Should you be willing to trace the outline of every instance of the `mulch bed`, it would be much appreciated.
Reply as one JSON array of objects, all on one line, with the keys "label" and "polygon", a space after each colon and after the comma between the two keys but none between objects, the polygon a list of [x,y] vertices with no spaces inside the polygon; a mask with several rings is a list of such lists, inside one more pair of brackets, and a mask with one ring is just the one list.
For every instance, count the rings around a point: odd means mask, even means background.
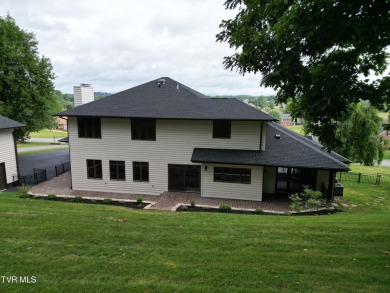
[{"label": "mulch bed", "polygon": [[38,196],[30,195],[29,198],[30,199],[46,200],[72,203],[89,204],[97,204],[112,205],[125,207],[135,209],[143,209],[149,203],[142,203],[122,201],[116,201],[112,200],[111,202],[105,202],[104,200],[98,199],[88,199],[82,198],[82,201],[77,201],[77,199],[73,198],[56,197],[56,199],[48,199],[48,197],[44,196]]},{"label": "mulch bed", "polygon": [[219,213],[240,214],[246,214],[267,215],[277,215],[302,216],[306,216],[310,215],[314,216],[323,215],[329,215],[337,213],[342,211],[334,209],[329,211],[327,210],[314,211],[297,213],[286,213],[282,214],[278,213],[266,212],[263,211],[261,212],[242,210],[238,210],[222,211],[218,208],[205,207],[195,206],[194,207],[190,206],[184,206],[187,208],[183,208],[183,206],[181,206],[175,211],[180,212],[204,212]]}]

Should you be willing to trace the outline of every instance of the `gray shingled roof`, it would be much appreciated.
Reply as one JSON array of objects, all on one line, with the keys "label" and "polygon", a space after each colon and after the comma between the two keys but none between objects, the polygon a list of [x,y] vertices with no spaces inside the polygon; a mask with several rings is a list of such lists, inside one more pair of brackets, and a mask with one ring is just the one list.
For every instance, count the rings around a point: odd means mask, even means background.
[{"label": "gray shingled roof", "polygon": [[18,122],[8,118],[1,115],[0,116],[0,129],[15,128],[19,128],[24,126],[24,125]]},{"label": "gray shingled roof", "polygon": [[[349,160],[334,152],[329,153],[322,149],[320,145],[273,122],[267,123],[266,151],[246,150],[216,149],[195,148],[191,160],[192,162],[205,163],[238,164],[247,165],[270,166],[298,167],[303,168],[327,169],[334,170],[347,171],[350,169],[342,162],[349,162]],[[280,135],[280,140],[275,137],[276,133]]]},{"label": "gray shingled roof", "polygon": [[55,115],[72,117],[79,116],[112,117],[130,117],[170,119],[216,119],[277,121],[277,119],[246,104],[236,99],[216,99],[210,98],[168,77],[163,77],[166,83],[158,87],[158,79],[149,82],[112,95],[102,99],[61,112]]}]

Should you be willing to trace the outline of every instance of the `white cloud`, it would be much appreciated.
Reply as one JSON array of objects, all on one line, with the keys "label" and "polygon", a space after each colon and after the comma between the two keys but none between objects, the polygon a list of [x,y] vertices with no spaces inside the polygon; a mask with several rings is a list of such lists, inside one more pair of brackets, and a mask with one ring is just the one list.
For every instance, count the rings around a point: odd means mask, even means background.
[{"label": "white cloud", "polygon": [[241,76],[237,73],[228,71],[223,68],[223,57],[234,53],[226,44],[216,43],[215,36],[219,31],[219,25],[222,19],[234,17],[234,12],[225,10],[222,1],[208,0],[169,0],[161,1],[155,0],[133,1],[117,0],[105,1],[101,0],[91,1],[81,0],[77,1],[15,0],[4,0],[0,9],[0,16],[9,12],[19,26],[27,31],[35,33],[39,44],[39,52],[51,60],[57,77],[55,81],[56,87],[63,92],[72,92],[72,86],[81,83],[91,83],[96,91],[117,92],[162,76],[169,76],[205,94],[274,94],[273,90],[259,87],[260,76],[251,75]]}]

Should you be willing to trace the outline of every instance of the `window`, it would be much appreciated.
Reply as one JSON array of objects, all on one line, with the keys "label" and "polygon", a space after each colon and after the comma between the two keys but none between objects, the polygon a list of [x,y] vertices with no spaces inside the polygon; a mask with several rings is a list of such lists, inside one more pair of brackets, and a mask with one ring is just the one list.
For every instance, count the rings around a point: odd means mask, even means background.
[{"label": "window", "polygon": [[133,181],[149,182],[149,163],[147,162],[133,162]]},{"label": "window", "polygon": [[125,180],[125,162],[123,161],[109,161],[110,173],[110,180]]},{"label": "window", "polygon": [[316,177],[316,169],[310,169],[287,167],[278,167],[277,172],[276,189],[280,191],[293,192],[298,192],[302,190],[304,186],[308,185],[310,188],[315,189]]},{"label": "window", "polygon": [[231,121],[229,120],[213,120],[213,138],[221,138],[230,139],[231,137]]},{"label": "window", "polygon": [[156,140],[156,121],[155,119],[133,118],[131,120],[131,125],[132,139],[135,140]]},{"label": "window", "polygon": [[77,118],[78,128],[78,136],[81,138],[101,138],[101,123],[100,118],[88,117],[79,117]]},{"label": "window", "polygon": [[87,178],[90,179],[102,179],[102,161],[100,160],[91,160],[87,159]]},{"label": "window", "polygon": [[214,167],[214,182],[220,182],[237,183],[250,184],[251,182],[251,169],[237,168],[236,168]]}]

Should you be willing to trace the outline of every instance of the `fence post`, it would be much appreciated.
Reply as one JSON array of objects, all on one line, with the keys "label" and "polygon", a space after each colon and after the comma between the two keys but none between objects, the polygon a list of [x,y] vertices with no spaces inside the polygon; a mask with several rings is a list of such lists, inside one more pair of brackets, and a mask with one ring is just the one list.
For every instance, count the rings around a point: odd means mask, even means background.
[{"label": "fence post", "polygon": [[380,185],[381,175],[379,174],[377,174],[377,181],[378,187]]},{"label": "fence post", "polygon": [[358,178],[358,183],[362,182],[361,181],[361,173],[359,173]]},{"label": "fence post", "polygon": [[342,172],[339,172],[339,180],[341,183]]}]

